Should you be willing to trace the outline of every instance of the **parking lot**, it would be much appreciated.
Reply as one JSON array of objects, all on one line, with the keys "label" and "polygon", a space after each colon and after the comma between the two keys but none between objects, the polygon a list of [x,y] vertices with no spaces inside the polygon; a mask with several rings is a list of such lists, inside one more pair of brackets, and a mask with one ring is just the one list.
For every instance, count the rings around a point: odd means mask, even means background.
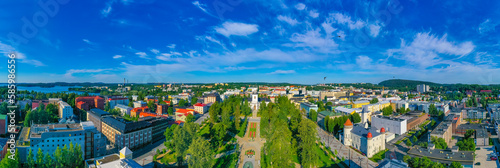
[{"label": "parking lot", "polygon": [[[490,159],[491,153],[495,152],[494,151],[494,147],[492,146],[487,146],[485,147],[480,147],[480,150],[476,150],[476,152],[477,156],[475,160],[474,167],[479,168],[487,168],[500,167],[500,165],[498,162],[498,160],[492,160]],[[476,165],[479,161],[480,165]]]}]

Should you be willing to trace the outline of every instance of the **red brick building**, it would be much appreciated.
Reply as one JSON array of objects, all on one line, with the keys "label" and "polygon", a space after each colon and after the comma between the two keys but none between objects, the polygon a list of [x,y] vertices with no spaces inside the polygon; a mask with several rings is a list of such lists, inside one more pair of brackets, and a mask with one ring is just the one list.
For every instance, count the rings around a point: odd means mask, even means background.
[{"label": "red brick building", "polygon": [[87,111],[93,108],[97,108],[103,110],[104,108],[105,101],[102,97],[98,96],[90,96],[86,97],[77,97],[75,100],[75,104],[78,109],[86,110]]},{"label": "red brick building", "polygon": [[168,113],[167,109],[168,111],[168,105],[164,104],[157,104],[156,114],[161,115],[167,114]]}]

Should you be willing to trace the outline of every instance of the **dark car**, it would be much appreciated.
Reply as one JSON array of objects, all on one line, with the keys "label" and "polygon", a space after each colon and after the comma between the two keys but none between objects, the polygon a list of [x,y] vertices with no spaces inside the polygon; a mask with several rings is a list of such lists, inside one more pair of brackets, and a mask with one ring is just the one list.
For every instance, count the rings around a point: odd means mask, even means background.
[{"label": "dark car", "polygon": [[480,164],[482,163],[478,162],[474,165],[482,165]]}]

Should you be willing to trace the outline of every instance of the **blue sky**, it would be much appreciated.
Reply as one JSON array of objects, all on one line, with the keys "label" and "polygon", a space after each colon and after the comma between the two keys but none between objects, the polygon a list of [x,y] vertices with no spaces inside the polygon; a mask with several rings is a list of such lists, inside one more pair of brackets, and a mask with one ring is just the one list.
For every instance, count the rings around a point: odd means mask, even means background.
[{"label": "blue sky", "polygon": [[[500,1],[414,1],[410,0],[390,1],[310,1],[218,0],[179,1],[133,0],[41,0],[53,4],[47,8],[35,1],[1,1],[0,52],[4,56],[13,51],[18,52],[17,82],[122,82],[125,77],[131,82],[250,82],[254,81],[304,83],[370,82],[374,83],[393,78],[423,80],[444,83],[474,83],[481,84],[500,83],[500,66]],[[0,65],[0,76],[7,76],[7,67]],[[5,77],[0,82],[7,82]]]}]

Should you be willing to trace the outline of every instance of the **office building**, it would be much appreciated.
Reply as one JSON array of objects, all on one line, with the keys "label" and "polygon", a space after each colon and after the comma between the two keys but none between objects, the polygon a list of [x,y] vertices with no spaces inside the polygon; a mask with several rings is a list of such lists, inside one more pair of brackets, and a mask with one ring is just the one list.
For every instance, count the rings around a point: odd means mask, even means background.
[{"label": "office building", "polygon": [[146,107],[147,106],[147,102],[141,101],[135,101],[134,103],[133,101],[134,108]]},{"label": "office building", "polygon": [[93,108],[95,108],[103,110],[104,108],[104,100],[102,97],[98,96],[90,96],[86,97],[79,97],[75,98],[75,104],[78,109],[81,109],[87,111]]},{"label": "office building", "polygon": [[120,104],[116,104],[118,105],[115,105],[114,109],[118,109],[121,113],[122,116],[126,114],[126,115],[130,115],[130,113],[133,108],[126,105]]},{"label": "office building", "polygon": [[75,124],[33,124],[28,133],[26,139],[22,139],[22,141],[27,141],[29,145],[24,147],[18,148],[25,151],[20,152],[20,157],[25,158],[31,149],[35,159],[37,154],[39,148],[44,154],[47,153],[53,156],[53,154],[58,147],[62,149],[65,145],[69,148],[70,142],[75,146],[80,145],[82,152],[82,159],[87,159],[102,156],[106,153],[106,145],[104,137],[94,126],[92,122],[88,121]]},{"label": "office building", "polygon": [[102,130],[102,118],[105,116],[110,116],[111,114],[107,112],[100,109],[97,109],[95,108],[88,111],[87,112],[87,120],[92,122],[98,131],[101,132]]},{"label": "office building", "polygon": [[421,85],[417,85],[416,88],[417,92],[422,93],[428,92],[430,91],[430,87],[428,85],[422,84]]},{"label": "office building", "polygon": [[118,97],[114,98],[108,98],[109,106],[110,104],[110,109],[114,109],[116,105],[120,105],[118,104],[124,105],[128,105],[129,103],[129,99],[125,97]]},{"label": "office building", "polygon": [[451,147],[452,133],[453,135],[452,128],[452,123],[448,121],[443,121],[431,132],[430,136],[432,137],[443,138],[448,145],[448,147]]},{"label": "office building", "polygon": [[312,110],[316,110],[314,111],[318,112],[318,106],[315,104],[308,102],[304,102],[300,103],[300,110],[305,110],[306,114],[310,114],[308,113]]},{"label": "office building", "polygon": [[216,91],[215,93],[211,93],[203,96],[204,104],[212,103],[216,102],[220,102],[220,96]]},{"label": "office building", "polygon": [[386,131],[399,135],[401,135],[407,132],[407,120],[405,119],[391,117],[380,115],[372,115],[371,119],[372,127],[381,128],[385,128]]},{"label": "office building", "polygon": [[73,108],[67,103],[63,101],[59,101],[58,109],[59,113],[59,118],[63,119],[67,118],[71,118],[73,115]]},{"label": "office building", "polygon": [[149,144],[152,140],[152,130],[151,123],[144,121],[128,121],[120,117],[110,116],[105,116],[102,120],[102,132],[107,138],[111,145],[113,145],[118,148],[127,147],[131,149],[135,149],[143,146]]},{"label": "office building", "polygon": [[194,110],[200,114],[203,114],[207,112],[208,111],[208,107],[207,104],[200,103],[196,103],[195,105],[194,103]]}]

